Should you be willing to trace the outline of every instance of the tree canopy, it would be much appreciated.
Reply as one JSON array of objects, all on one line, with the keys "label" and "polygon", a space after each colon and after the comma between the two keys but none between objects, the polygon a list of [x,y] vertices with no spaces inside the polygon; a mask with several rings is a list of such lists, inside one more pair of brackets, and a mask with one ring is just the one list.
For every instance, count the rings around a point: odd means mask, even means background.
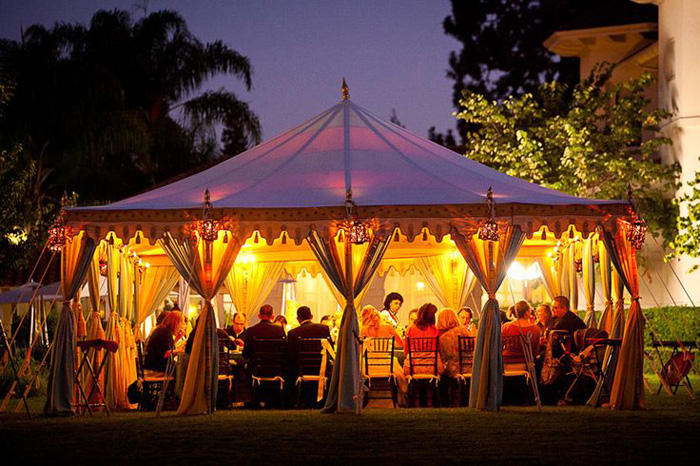
[{"label": "tree canopy", "polygon": [[236,94],[225,89],[201,91],[207,80],[218,75],[230,75],[242,81],[248,91],[252,85],[252,68],[249,59],[220,41],[204,43],[192,34],[182,16],[174,11],[157,11],[135,21],[126,10],[101,11],[94,14],[89,24],[60,23],[50,28],[34,25],[27,28],[19,41],[0,40],[0,62],[2,66],[0,130],[0,193],[4,200],[0,215],[0,269],[25,269],[46,238],[46,229],[58,211],[61,196],[64,191],[77,193],[82,203],[91,204],[122,199],[183,173],[236,154],[261,141],[261,128],[258,118]]},{"label": "tree canopy", "polygon": [[[593,198],[623,199],[630,184],[642,214],[653,231],[663,231],[667,241],[673,237],[677,210],[671,199],[676,188],[680,168],[678,164],[668,165],[658,163],[658,149],[671,141],[657,132],[661,121],[670,115],[662,110],[649,110],[644,91],[653,80],[648,73],[637,79],[618,84],[609,84],[611,67],[601,66],[587,79],[570,89],[565,85],[555,81],[541,85],[536,92],[508,98],[501,102],[491,101],[481,94],[464,92],[458,118],[466,124],[465,146],[468,157],[510,175],[578,196]],[[643,140],[642,132],[655,135]]]},{"label": "tree canopy", "polygon": [[[502,100],[512,95],[520,95],[537,90],[541,83],[555,79],[561,83],[573,86],[579,81],[578,59],[558,57],[543,46],[543,42],[557,30],[578,29],[656,20],[657,11],[655,5],[639,5],[626,0],[452,0],[452,13],[443,22],[444,32],[461,43],[461,50],[450,53],[447,77],[454,80],[453,93],[453,103],[458,110],[463,89],[484,95],[488,100]],[[464,124],[459,124],[459,133],[463,138],[466,131]]]},{"label": "tree canopy", "polygon": [[[20,42],[5,40],[0,43],[0,57],[10,78],[16,83],[15,95],[9,103],[0,127],[0,139],[22,143],[24,153],[47,173],[44,189],[55,198],[65,189],[75,190],[85,202],[117,200],[205,162],[234,155],[261,139],[260,122],[246,103],[228,90],[200,92],[207,79],[225,73],[240,79],[249,90],[252,85],[252,68],[249,60],[219,40],[205,44],[190,32],[184,19],[175,11],[157,11],[134,22],[128,11],[101,11],[94,14],[89,24],[58,24],[50,29],[37,25],[27,28]],[[222,149],[216,138],[215,125],[223,125],[224,144]]]}]

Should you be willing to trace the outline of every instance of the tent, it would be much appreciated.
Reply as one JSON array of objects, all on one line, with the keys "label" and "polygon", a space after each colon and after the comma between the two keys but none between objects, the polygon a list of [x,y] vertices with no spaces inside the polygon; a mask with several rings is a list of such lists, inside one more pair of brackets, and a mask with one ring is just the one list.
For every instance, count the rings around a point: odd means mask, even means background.
[{"label": "tent", "polygon": [[[65,267],[77,272],[89,262],[95,248],[124,249],[150,263],[149,269],[175,270],[208,302],[240,264],[241,251],[254,251],[266,259],[259,262],[316,261],[328,282],[345,305],[335,363],[326,409],[332,411],[359,412],[360,374],[358,364],[356,307],[382,260],[433,255],[456,249],[489,296],[478,338],[470,405],[480,409],[499,409],[501,380],[500,332],[495,293],[518,253],[539,256],[559,238],[588,238],[601,228],[626,247],[624,231],[631,220],[628,202],[580,199],[502,174],[378,118],[349,99],[344,88],[344,100],[289,131],[200,173],[109,205],[66,209],[66,225],[74,232],[62,255],[72,257]],[[208,305],[205,325],[198,325],[191,361],[198,360],[202,369],[186,381],[180,413],[211,412],[212,367],[216,367],[210,344],[214,341],[213,313]],[[490,218],[498,225],[499,241],[482,240],[475,232]],[[358,229],[369,233],[369,241],[360,245],[354,236]],[[618,254],[616,268],[637,259]],[[80,276],[68,273],[62,281],[71,283]],[[488,206],[490,187],[495,208]],[[135,314],[149,313],[150,309],[142,309]],[[169,284],[178,277],[168,276]]]}]

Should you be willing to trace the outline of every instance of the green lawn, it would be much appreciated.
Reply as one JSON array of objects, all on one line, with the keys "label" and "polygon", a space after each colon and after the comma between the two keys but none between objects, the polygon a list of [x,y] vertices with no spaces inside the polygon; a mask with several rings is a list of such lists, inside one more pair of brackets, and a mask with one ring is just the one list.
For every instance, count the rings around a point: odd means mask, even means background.
[{"label": "green lawn", "polygon": [[[220,411],[211,416],[179,417],[169,412],[159,419],[151,413],[118,413],[108,417],[53,419],[37,417],[28,421],[20,414],[0,414],[0,435],[3,457],[13,459],[9,464],[55,463],[61,459],[80,464],[169,463],[207,464],[324,462],[334,464],[416,463],[461,462],[467,463],[520,462],[547,464],[588,464],[674,462],[681,461],[696,464],[696,447],[700,432],[700,400],[692,401],[684,391],[675,396],[647,396],[648,409],[644,411],[622,412],[582,407],[546,407],[541,415],[532,407],[504,407],[500,413],[486,413],[465,409],[369,409],[364,416],[324,415],[316,411]],[[42,399],[31,399],[33,409],[41,411]]]}]

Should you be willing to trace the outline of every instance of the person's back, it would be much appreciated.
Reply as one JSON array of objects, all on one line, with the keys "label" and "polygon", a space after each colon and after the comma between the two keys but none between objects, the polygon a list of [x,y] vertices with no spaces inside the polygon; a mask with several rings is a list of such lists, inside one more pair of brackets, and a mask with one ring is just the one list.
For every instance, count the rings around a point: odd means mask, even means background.
[{"label": "person's back", "polygon": [[144,369],[160,372],[165,372],[167,364],[166,352],[172,347],[173,341],[173,332],[168,328],[160,326],[155,328],[149,337],[147,343],[144,356]]},{"label": "person's back", "polygon": [[[434,373],[434,368],[427,365],[432,357],[432,351],[438,351],[438,340],[439,332],[435,326],[435,315],[437,311],[437,307],[430,303],[426,303],[420,308],[418,317],[415,323],[408,331],[406,342],[406,359],[404,363],[404,370],[407,374],[411,374],[411,357],[414,361],[413,374],[420,373],[430,373],[437,376],[442,372],[442,362],[438,354],[438,364],[437,373]],[[430,344],[426,347],[422,347],[413,340],[417,338],[435,338],[434,344]]]},{"label": "person's back", "polygon": [[569,310],[560,317],[555,320],[553,324],[550,328],[552,330],[564,330],[571,334],[577,330],[583,329],[587,327],[583,320],[574,313]]},{"label": "person's back", "polygon": [[247,359],[251,359],[254,354],[254,340],[259,339],[281,339],[286,340],[286,335],[283,328],[273,323],[274,314],[272,306],[266,304],[262,306],[259,314],[260,322],[254,326],[247,328],[245,334],[244,347],[242,352],[242,356]]}]

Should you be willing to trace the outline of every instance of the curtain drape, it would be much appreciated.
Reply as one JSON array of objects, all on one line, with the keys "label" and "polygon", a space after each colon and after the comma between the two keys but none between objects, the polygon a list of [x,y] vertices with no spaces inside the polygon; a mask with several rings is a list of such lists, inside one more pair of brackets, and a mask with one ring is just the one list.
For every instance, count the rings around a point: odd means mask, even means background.
[{"label": "curtain drape", "polygon": [[120,273],[118,279],[118,284],[119,296],[118,303],[119,313],[121,317],[131,321],[131,314],[133,306],[133,274],[134,264],[128,253],[122,253],[120,256]]},{"label": "curtain drape", "polygon": [[107,243],[106,247],[107,263],[107,301],[109,309],[109,314],[118,312],[119,305],[118,302],[118,278],[120,270],[120,255],[119,248],[114,244]]},{"label": "curtain drape", "polygon": [[535,260],[538,264],[542,274],[543,282],[545,288],[551,299],[557,296],[560,296],[560,291],[559,282],[553,258],[544,256],[546,257],[536,257]]},{"label": "curtain drape", "polygon": [[178,304],[185,317],[189,317],[189,307],[190,287],[187,281],[178,275],[176,274],[179,278],[178,295]]},{"label": "curtain drape", "polygon": [[[368,287],[393,237],[391,232],[381,239],[376,233],[369,242],[363,245],[350,245],[351,255],[349,264],[345,254],[339,255],[338,250],[341,245],[347,253],[347,245],[334,238],[325,241],[313,229],[308,236],[307,241],[333,287],[345,297],[345,305],[336,346],[336,358],[329,386],[324,412],[362,413],[362,385],[359,361],[359,328],[355,304]],[[345,241],[350,241],[346,236]]]},{"label": "curtain drape", "polygon": [[626,320],[624,332],[611,392],[610,405],[612,409],[641,409],[645,408],[643,376],[643,333],[644,325],[642,312],[639,300],[639,280],[636,255],[637,251],[635,247],[627,241],[626,231],[630,224],[623,223],[619,225],[618,231],[614,235],[607,231],[602,231],[602,237],[614,268],[618,272],[620,280],[631,296],[631,302],[628,315]]},{"label": "curtain drape", "polygon": [[[93,255],[92,259],[90,262],[87,275],[88,279],[88,284],[89,298],[91,306],[91,310],[99,313],[100,309],[100,284],[99,261],[99,254],[97,250]],[[99,249],[102,246],[98,246]]]},{"label": "curtain drape", "polygon": [[281,277],[285,262],[254,262],[240,263],[236,262],[226,277],[225,286],[238,312],[242,313],[247,319],[257,311],[262,305],[272,289]]},{"label": "curtain drape", "polygon": [[456,311],[465,306],[469,296],[476,286],[477,282],[476,277],[467,266],[462,257],[454,258],[445,254],[414,258],[414,266],[424,277],[430,288],[439,300],[443,307],[451,308]]},{"label": "curtain drape", "polygon": [[578,274],[576,270],[577,246],[578,242],[570,242],[568,248],[568,280],[570,305],[572,310],[578,310],[578,299],[579,295],[578,290]]},{"label": "curtain drape", "polygon": [[214,310],[211,301],[219,290],[234,263],[242,244],[227,231],[220,231],[218,239],[212,243],[200,239],[179,241],[167,233],[159,243],[179,273],[205,301],[205,308],[200,315],[190,356],[178,414],[198,414],[214,412],[216,405],[218,370],[218,351]]},{"label": "curtain drape", "polygon": [[595,246],[594,238],[590,237],[584,240],[582,258],[583,276],[586,305],[586,312],[584,321],[588,327],[597,327],[595,311],[595,267],[593,249]]},{"label": "curtain drape", "polygon": [[601,281],[603,289],[603,294],[605,302],[604,309],[598,324],[598,328],[606,331],[610,336],[611,334],[613,318],[613,304],[611,290],[611,262],[603,241],[601,239],[598,243],[598,250]]},{"label": "curtain drape", "polygon": [[108,407],[112,410],[124,410],[130,408],[126,395],[128,384],[127,378],[128,372],[127,368],[125,364],[124,348],[128,345],[124,338],[124,332],[121,318],[116,312],[112,312],[107,323],[105,331],[105,337],[107,340],[116,341],[119,345],[116,352],[106,354],[105,370],[105,401]]},{"label": "curtain drape", "polygon": [[47,388],[47,397],[44,409],[45,415],[59,415],[72,413],[72,401],[74,393],[74,380],[76,353],[75,319],[74,312],[71,308],[71,300],[76,296],[84,280],[95,250],[95,242],[82,231],[77,236],[68,238],[61,254],[61,290],[63,298],[63,305],[54,337],[55,341],[52,355]]},{"label": "curtain drape", "polygon": [[501,232],[499,242],[483,241],[474,236],[467,238],[455,232],[453,238],[460,252],[489,297],[483,309],[474,354],[469,406],[481,410],[499,410],[502,400],[503,370],[500,315],[496,292],[505,278],[508,270],[515,259],[526,236],[517,226],[509,226]]},{"label": "curtain drape", "polygon": [[[571,299],[570,293],[569,276],[570,267],[569,265],[570,259],[568,246],[560,248],[561,253],[556,264],[557,275],[559,280],[559,289],[561,296]],[[571,309],[576,309],[572,307]]]},{"label": "curtain drape", "polygon": [[[153,267],[153,266],[138,271],[135,289],[136,293],[135,306],[135,325],[138,326],[142,324],[148,316],[152,314],[166,298],[180,278],[178,271],[174,267],[160,266]],[[181,311],[185,310],[182,303],[180,303]]]}]

